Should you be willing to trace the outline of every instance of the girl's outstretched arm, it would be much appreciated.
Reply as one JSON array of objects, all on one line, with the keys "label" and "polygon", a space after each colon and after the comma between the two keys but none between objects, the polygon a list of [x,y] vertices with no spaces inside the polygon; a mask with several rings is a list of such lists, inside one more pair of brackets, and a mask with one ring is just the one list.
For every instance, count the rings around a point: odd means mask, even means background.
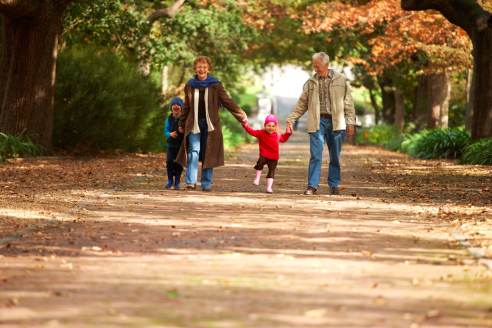
[{"label": "girl's outstretched arm", "polygon": [[250,127],[247,122],[248,121],[244,122],[244,121],[241,123],[244,128],[248,134],[249,134],[254,137],[258,138],[261,131],[262,130],[255,130]]},{"label": "girl's outstretched arm", "polygon": [[286,133],[281,135],[281,138],[278,140],[283,143],[287,141],[292,134],[292,130],[289,128],[287,128],[286,131]]}]

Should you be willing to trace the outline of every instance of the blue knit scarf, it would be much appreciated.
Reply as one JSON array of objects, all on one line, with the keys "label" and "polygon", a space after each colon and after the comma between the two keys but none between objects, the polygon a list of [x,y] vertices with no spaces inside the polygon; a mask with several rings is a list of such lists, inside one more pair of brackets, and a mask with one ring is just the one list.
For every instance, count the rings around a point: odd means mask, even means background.
[{"label": "blue knit scarf", "polygon": [[195,74],[194,78],[189,79],[188,82],[193,88],[197,88],[202,89],[211,87],[213,83],[223,83],[221,82],[215,78],[207,74],[207,79],[206,79],[203,81],[198,80],[197,74],[196,76]]}]

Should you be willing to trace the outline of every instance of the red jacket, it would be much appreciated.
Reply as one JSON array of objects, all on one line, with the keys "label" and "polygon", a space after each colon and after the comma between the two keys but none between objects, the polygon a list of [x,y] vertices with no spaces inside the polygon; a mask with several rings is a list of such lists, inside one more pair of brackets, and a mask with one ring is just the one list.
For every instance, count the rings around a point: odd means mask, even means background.
[{"label": "red jacket", "polygon": [[259,130],[255,130],[250,127],[247,123],[244,127],[249,134],[259,139],[259,151],[260,155],[268,159],[275,160],[279,160],[279,142],[283,143],[287,141],[291,134],[272,133],[272,134],[267,133],[264,129]]}]

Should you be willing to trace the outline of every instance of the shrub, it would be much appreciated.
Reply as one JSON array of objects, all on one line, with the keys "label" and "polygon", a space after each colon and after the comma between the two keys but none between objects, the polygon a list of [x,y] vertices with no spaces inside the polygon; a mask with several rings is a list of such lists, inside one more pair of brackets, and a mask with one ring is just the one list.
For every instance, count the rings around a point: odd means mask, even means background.
[{"label": "shrub", "polygon": [[390,139],[386,145],[385,144],[385,148],[391,151],[400,152],[404,152],[402,148],[402,143],[409,139],[407,135],[402,135],[404,136],[397,137]]},{"label": "shrub", "polygon": [[2,164],[5,160],[13,158],[17,161],[18,155],[28,158],[36,157],[37,154],[42,155],[42,152],[46,149],[42,146],[31,140],[37,141],[34,135],[24,135],[25,129],[23,131],[15,135],[8,135],[0,132],[0,161]]},{"label": "shrub", "polygon": [[357,115],[361,115],[361,116],[365,114],[365,110],[366,106],[362,103],[357,101],[354,101],[354,107],[356,114]]},{"label": "shrub", "polygon": [[249,138],[249,134],[246,134],[246,139],[244,129],[238,121],[225,109],[220,109],[219,113],[221,121],[223,135],[224,149],[228,149],[238,147],[242,145],[246,142],[253,140]]},{"label": "shrub", "polygon": [[462,164],[475,164],[488,165],[492,165],[492,138],[488,138],[486,139],[482,139],[478,141],[467,146],[464,151],[459,163]]},{"label": "shrub", "polygon": [[423,130],[411,137],[410,143],[408,147],[408,152],[411,156],[424,159],[439,158],[447,158],[451,157],[455,158],[459,158],[468,144],[472,135],[462,127],[461,128],[447,129],[440,128],[432,130]]},{"label": "shrub", "polygon": [[387,144],[385,146],[386,149],[393,151],[404,153],[409,153],[409,149],[413,144],[420,136],[419,134],[404,133],[402,136],[393,138],[389,140]]},{"label": "shrub", "polygon": [[363,128],[357,131],[357,143],[362,144],[366,143],[365,136],[365,132],[368,131],[368,143],[373,144],[380,144],[384,145],[388,143],[392,139],[395,137],[395,126],[384,123],[379,125],[375,125],[369,128]]},{"label": "shrub", "polygon": [[448,116],[449,122],[449,127],[452,128],[456,128],[462,126],[466,119],[466,102],[464,103],[460,103],[455,100],[451,99],[449,106],[449,112]]},{"label": "shrub", "polygon": [[80,148],[95,150],[113,151],[119,149],[127,151],[151,151],[157,149],[165,126],[165,120],[169,111],[166,107],[160,108],[163,101],[159,89],[149,78],[136,72],[135,64],[108,50],[91,47],[76,47],[59,53],[57,68],[57,82],[55,94],[53,145],[64,149],[73,150]]}]

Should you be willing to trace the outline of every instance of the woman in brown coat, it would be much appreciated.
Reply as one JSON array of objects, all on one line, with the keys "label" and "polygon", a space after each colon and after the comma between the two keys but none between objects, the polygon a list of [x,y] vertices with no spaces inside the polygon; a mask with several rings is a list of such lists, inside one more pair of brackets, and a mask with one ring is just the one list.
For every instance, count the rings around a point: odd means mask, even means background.
[{"label": "woman in brown coat", "polygon": [[194,59],[193,68],[196,74],[185,86],[185,100],[179,123],[179,131],[185,135],[184,141],[181,146],[176,162],[183,166],[187,166],[185,180],[188,189],[196,189],[199,158],[202,162],[202,166],[200,182],[203,191],[211,191],[213,168],[224,165],[224,154],[222,130],[219,115],[219,106],[220,102],[240,123],[248,118],[245,113],[228,95],[224,89],[221,82],[208,74],[212,68],[211,59],[205,56],[201,56]]}]

